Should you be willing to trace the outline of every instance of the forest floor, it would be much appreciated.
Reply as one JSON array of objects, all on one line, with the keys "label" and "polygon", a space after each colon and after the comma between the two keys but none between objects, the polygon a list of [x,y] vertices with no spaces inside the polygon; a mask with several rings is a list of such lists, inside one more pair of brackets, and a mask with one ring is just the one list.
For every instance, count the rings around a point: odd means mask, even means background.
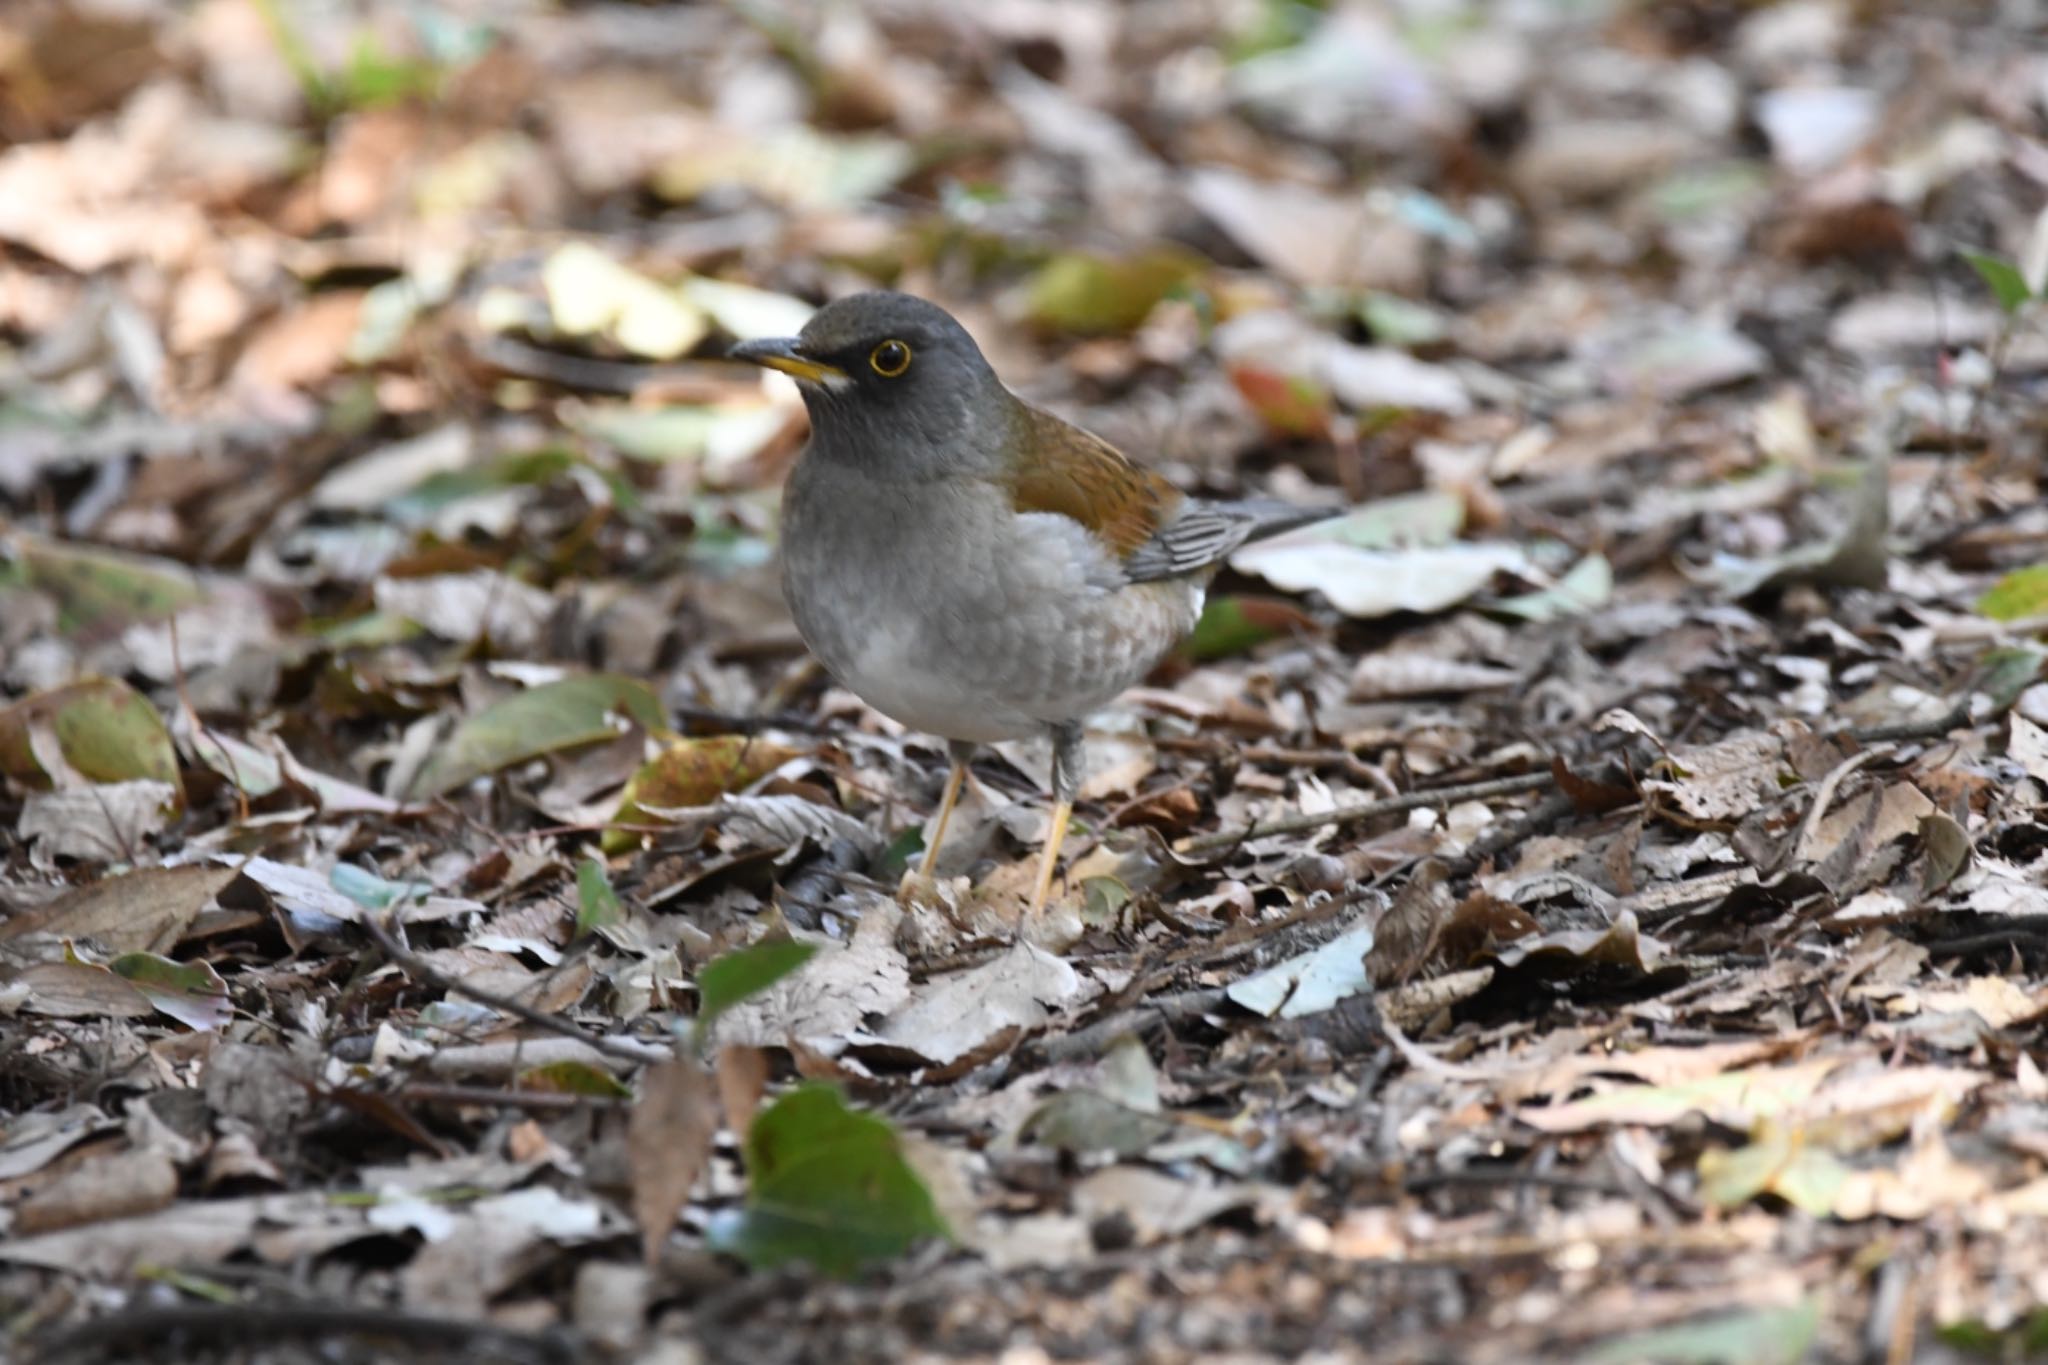
[{"label": "forest floor", "polygon": [[[0,1356],[69,1361],[1967,1361],[2048,1352],[2048,505],[2042,497],[2048,354],[2048,36],[2030,3],[896,0],[878,5],[14,0],[0,25]],[[1349,515],[1235,555],[1189,645],[1090,725],[1090,769],[1053,918],[1021,934],[1018,916],[1047,820],[1045,745],[1005,745],[978,763],[934,887],[897,899],[945,774],[944,746],[874,714],[809,664],[775,587],[775,504],[806,424],[793,386],[719,358],[736,339],[793,332],[824,298],[886,284],[953,308],[1010,384],[1195,492],[1347,503]]]}]

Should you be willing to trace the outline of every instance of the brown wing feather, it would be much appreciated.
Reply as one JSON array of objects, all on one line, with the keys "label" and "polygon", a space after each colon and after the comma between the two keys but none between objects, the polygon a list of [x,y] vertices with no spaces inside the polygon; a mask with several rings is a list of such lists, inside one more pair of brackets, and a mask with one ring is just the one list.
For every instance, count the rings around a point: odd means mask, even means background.
[{"label": "brown wing feather", "polygon": [[1049,512],[1064,515],[1088,527],[1120,556],[1126,558],[1151,541],[1182,503],[1184,495],[1164,478],[1135,464],[1106,442],[1044,411],[1024,406],[1024,447],[1032,456],[1020,465],[1014,487],[1014,504],[1019,512]]}]

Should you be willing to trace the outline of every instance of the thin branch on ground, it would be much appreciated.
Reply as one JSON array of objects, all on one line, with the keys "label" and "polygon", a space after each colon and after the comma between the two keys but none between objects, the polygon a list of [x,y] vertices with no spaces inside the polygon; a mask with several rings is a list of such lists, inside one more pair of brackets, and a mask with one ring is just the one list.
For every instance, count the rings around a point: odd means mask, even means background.
[{"label": "thin branch on ground", "polygon": [[668,1052],[657,1045],[634,1043],[598,1035],[568,1021],[502,995],[459,982],[436,970],[401,944],[391,928],[374,915],[365,914],[361,922],[386,956],[418,983],[475,1001],[525,1022],[534,1027],[585,1044],[606,1055],[641,1064],[662,1059]]}]

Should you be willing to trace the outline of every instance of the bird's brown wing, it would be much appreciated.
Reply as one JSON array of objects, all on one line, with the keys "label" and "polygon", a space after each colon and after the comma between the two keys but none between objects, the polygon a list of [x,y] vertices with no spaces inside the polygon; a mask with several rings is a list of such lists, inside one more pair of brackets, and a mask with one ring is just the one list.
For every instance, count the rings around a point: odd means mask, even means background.
[{"label": "bird's brown wing", "polygon": [[1033,453],[1019,470],[1013,499],[1018,512],[1057,512],[1085,525],[1118,555],[1128,581],[1135,583],[1182,577],[1211,570],[1241,545],[1334,515],[1337,509],[1310,509],[1272,500],[1218,502],[1189,498],[1160,475],[1136,465],[1108,443],[1048,413],[1025,406],[1025,449]]},{"label": "bird's brown wing", "polygon": [[1029,456],[1018,465],[1013,492],[1017,511],[1062,514],[1090,529],[1123,560],[1144,548],[1172,519],[1186,499],[1168,480],[1135,464],[1108,443],[1046,412],[1023,406],[1023,429],[1018,433]]}]

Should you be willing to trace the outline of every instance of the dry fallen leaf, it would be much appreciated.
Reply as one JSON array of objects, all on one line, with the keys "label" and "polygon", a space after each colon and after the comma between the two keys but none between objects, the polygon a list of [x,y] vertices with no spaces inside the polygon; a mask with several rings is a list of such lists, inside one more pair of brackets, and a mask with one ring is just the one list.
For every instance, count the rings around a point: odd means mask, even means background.
[{"label": "dry fallen leaf", "polygon": [[704,1065],[692,1055],[680,1054],[652,1065],[643,1072],[627,1129],[627,1157],[632,1179],[634,1217],[640,1228],[644,1263],[656,1265],[678,1216],[709,1160],[718,1126],[719,1088]]}]

